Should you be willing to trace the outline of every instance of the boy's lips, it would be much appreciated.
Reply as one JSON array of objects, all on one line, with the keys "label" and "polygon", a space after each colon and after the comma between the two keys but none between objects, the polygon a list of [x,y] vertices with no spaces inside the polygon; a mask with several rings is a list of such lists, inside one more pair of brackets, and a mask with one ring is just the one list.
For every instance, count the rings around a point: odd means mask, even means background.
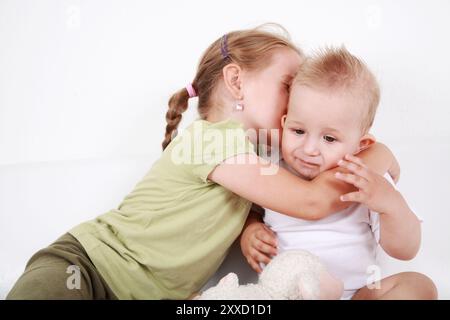
[{"label": "boy's lips", "polygon": [[320,165],[319,164],[311,163],[303,160],[299,158],[296,159],[303,165],[303,166],[311,168],[316,168]]}]

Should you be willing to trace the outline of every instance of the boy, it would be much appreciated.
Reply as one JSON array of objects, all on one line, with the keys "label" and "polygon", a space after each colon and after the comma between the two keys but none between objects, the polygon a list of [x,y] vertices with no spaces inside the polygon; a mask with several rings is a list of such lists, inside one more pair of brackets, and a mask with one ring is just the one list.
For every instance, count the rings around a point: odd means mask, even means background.
[{"label": "boy", "polygon": [[412,259],[419,250],[421,238],[420,221],[410,209],[402,196],[388,180],[369,170],[355,155],[375,142],[374,137],[368,133],[374,119],[379,99],[379,89],[376,79],[364,63],[343,48],[326,48],[304,62],[293,82],[287,114],[282,117],[282,159],[279,164],[304,179],[312,180],[321,172],[337,166],[347,169],[346,173],[337,173],[336,178],[354,185],[359,191],[342,196],[341,200],[356,202],[348,208],[317,221],[308,221],[288,216],[266,209],[264,221],[272,232],[259,223],[248,223],[241,239],[242,251],[253,268],[259,272],[258,262],[266,263],[271,260],[267,257],[276,253],[273,231],[277,235],[279,251],[299,249],[307,250],[318,256],[327,267],[330,273],[344,282],[344,293],[341,299],[436,299],[436,289],[431,280],[424,275],[410,272],[398,274],[384,279],[377,286],[370,281],[370,270],[377,272],[375,252],[378,244],[392,257],[403,260]]}]

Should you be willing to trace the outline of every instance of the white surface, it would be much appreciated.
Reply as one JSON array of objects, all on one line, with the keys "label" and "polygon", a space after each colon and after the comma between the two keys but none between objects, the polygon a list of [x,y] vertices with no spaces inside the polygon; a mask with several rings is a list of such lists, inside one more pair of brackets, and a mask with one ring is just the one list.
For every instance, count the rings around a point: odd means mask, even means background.
[{"label": "white surface", "polygon": [[[422,251],[412,262],[387,261],[383,274],[406,270],[422,271],[435,280],[442,298],[450,299],[450,205],[448,201],[450,186],[450,127],[448,123],[450,119],[450,51],[448,39],[450,2],[446,1],[323,1],[229,1],[219,9],[206,1],[60,1],[56,0],[28,1],[0,0],[0,142],[0,297],[4,297],[32,253],[51,242],[74,225],[116,207],[149,168],[160,152],[167,101],[171,94],[192,80],[199,57],[209,43],[229,30],[251,27],[269,21],[281,22],[290,32],[293,40],[307,50],[321,45],[345,43],[348,49],[365,59],[381,81],[382,99],[373,132],[395,152],[402,166],[401,188],[424,219]],[[194,119],[194,108],[190,108],[182,126]],[[224,267],[248,270],[231,260]]]}]

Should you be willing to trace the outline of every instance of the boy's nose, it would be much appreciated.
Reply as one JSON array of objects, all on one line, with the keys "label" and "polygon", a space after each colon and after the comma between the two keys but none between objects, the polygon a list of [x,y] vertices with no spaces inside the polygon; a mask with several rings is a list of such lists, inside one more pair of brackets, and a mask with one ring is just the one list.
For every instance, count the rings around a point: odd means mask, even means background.
[{"label": "boy's nose", "polygon": [[314,139],[308,139],[305,141],[304,148],[304,153],[309,156],[316,156],[320,154],[317,141]]}]

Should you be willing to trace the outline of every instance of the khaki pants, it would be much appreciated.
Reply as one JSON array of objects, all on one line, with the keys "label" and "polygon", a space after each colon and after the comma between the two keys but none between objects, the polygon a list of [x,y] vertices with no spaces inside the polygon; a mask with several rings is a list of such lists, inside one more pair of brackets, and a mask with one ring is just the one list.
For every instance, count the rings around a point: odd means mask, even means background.
[{"label": "khaki pants", "polygon": [[72,234],[66,233],[49,246],[35,253],[27,263],[25,271],[17,281],[5,299],[23,300],[36,299],[42,300],[69,299],[117,299],[95,267],[82,246]]}]

